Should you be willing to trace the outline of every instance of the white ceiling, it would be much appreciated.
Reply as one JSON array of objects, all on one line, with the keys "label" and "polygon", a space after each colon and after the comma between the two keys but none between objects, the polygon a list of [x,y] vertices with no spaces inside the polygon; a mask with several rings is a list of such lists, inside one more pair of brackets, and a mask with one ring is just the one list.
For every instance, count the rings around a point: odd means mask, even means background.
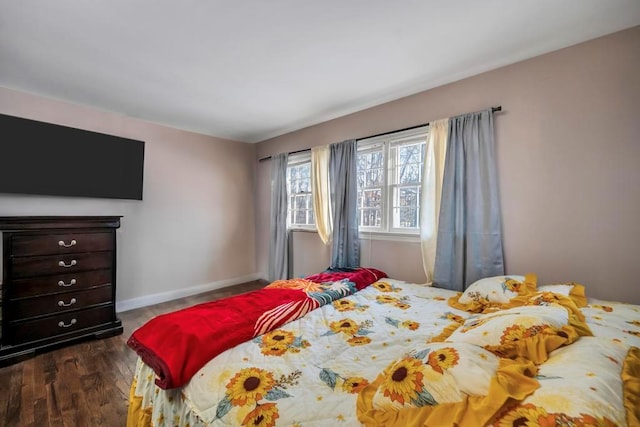
[{"label": "white ceiling", "polygon": [[0,0],[0,86],[81,104],[187,130],[245,142],[256,142],[492,69],[640,24],[640,0],[231,0]]}]

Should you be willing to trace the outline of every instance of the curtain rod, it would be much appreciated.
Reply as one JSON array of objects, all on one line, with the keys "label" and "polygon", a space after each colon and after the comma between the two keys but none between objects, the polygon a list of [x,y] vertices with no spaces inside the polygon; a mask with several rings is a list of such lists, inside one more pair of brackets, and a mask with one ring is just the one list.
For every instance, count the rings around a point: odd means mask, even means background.
[{"label": "curtain rod", "polygon": [[[425,123],[404,128],[372,135],[356,139],[356,141],[382,136],[389,134],[410,130],[418,128],[429,125],[429,122]],[[311,147],[306,149],[303,149],[289,152],[288,155],[297,154],[299,153],[311,151]],[[502,106],[498,106],[496,107],[492,107],[491,109],[493,113],[502,111]],[[272,155],[259,159],[259,163],[260,162],[271,159]]]}]

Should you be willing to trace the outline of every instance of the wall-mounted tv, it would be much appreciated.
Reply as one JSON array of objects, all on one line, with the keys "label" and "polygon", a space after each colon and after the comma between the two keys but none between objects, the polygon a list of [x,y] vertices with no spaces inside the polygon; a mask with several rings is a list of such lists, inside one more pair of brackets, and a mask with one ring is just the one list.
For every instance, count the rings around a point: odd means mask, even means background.
[{"label": "wall-mounted tv", "polygon": [[80,129],[0,114],[0,193],[7,193],[142,200],[143,195],[144,153],[144,142]]}]

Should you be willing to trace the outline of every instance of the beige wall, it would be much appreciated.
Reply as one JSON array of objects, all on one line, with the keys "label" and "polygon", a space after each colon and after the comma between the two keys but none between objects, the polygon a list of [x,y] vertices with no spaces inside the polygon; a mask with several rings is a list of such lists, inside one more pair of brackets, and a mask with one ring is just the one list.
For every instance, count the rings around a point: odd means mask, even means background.
[{"label": "beige wall", "polygon": [[[219,139],[157,125],[120,115],[0,88],[0,113],[60,124],[145,141],[144,201],[139,201],[0,194],[0,215],[122,215],[122,227],[118,230],[117,299],[120,308],[137,306],[199,290],[251,280],[257,277],[254,256],[254,171],[255,145]],[[5,134],[1,144],[10,144],[11,140]]]},{"label": "beige wall", "polygon": [[290,270],[290,276],[295,278],[308,276],[322,271],[328,267],[330,262],[330,245],[325,245],[319,237],[317,233],[305,231],[293,231],[289,236],[289,242],[292,249],[289,254]]},{"label": "beige wall", "polygon": [[[503,106],[503,112],[496,115],[496,139],[503,221],[505,261],[508,274],[535,272],[542,283],[573,280],[585,284],[588,296],[640,303],[640,261],[640,102],[640,26],[502,68],[259,143],[256,154],[259,159],[272,154],[362,137],[498,105]],[[418,244],[376,241],[362,264],[383,268],[393,277],[415,281],[422,277]],[[265,271],[268,254],[269,161],[257,165],[257,263],[259,271]]]}]

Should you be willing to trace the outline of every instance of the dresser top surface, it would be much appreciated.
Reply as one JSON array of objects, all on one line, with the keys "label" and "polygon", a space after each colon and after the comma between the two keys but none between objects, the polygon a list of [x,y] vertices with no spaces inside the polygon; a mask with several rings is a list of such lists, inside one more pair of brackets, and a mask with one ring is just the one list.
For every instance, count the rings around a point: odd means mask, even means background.
[{"label": "dresser top surface", "polygon": [[52,229],[71,229],[94,228],[119,228],[121,216],[2,216],[0,219],[0,230],[4,231],[19,230]]}]

